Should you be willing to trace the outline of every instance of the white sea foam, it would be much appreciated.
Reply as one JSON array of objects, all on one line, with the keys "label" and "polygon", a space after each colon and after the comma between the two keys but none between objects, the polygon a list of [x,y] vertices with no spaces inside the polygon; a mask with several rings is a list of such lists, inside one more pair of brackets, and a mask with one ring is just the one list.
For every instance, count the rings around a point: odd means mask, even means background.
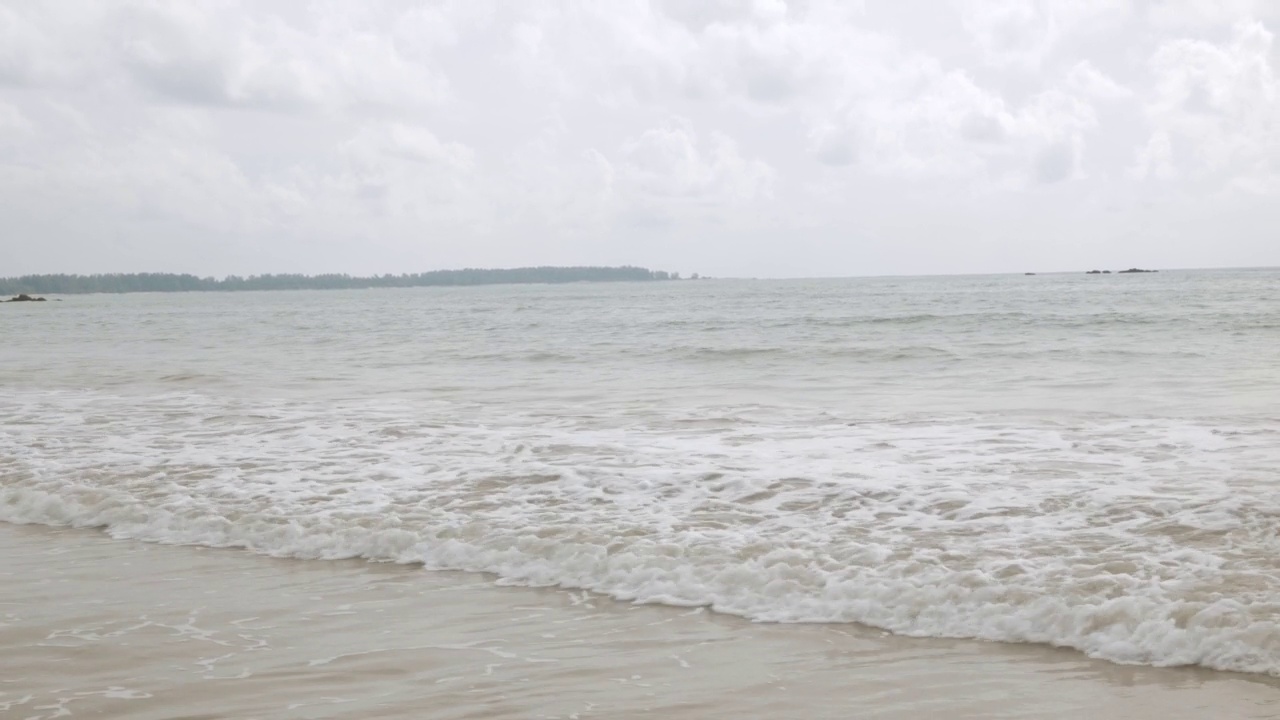
[{"label": "white sea foam", "polygon": [[104,391],[13,391],[0,401],[0,521],[103,528],[114,537],[246,549],[279,557],[377,560],[492,573],[503,583],[584,588],[625,600],[711,608],[764,622],[861,622],[905,635],[1051,643],[1122,663],[1185,665],[1280,675],[1280,503],[1272,475],[1280,460],[1280,432],[1264,420],[1140,419],[1093,414],[1062,419],[993,413],[862,420],[799,409],[650,409],[644,415],[531,412],[403,401],[327,402],[233,399],[200,395],[112,395]]}]

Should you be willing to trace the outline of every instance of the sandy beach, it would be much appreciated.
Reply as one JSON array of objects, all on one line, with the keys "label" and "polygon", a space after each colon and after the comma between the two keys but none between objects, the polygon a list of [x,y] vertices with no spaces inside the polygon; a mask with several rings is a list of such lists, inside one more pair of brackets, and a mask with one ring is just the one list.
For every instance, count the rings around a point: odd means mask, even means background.
[{"label": "sandy beach", "polygon": [[267,558],[240,551],[158,545],[116,540],[96,532],[0,524],[0,717],[29,719],[63,717],[160,718],[915,718],[941,712],[952,718],[1272,718],[1280,716],[1280,680],[1199,669],[1120,666],[1051,647],[896,637],[856,625],[765,625],[695,609],[632,605],[576,591],[495,586],[491,577],[359,561],[304,561]]}]

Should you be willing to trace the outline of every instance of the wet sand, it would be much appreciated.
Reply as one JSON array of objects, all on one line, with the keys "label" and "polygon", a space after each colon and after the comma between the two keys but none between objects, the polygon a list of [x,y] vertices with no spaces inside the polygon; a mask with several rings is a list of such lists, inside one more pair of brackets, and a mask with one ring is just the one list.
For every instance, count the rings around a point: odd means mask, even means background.
[{"label": "wet sand", "polygon": [[273,559],[232,550],[161,546],[113,540],[100,532],[0,524],[0,718],[486,718],[918,718],[938,713],[957,718],[1280,718],[1280,679],[1196,669],[1119,666],[1050,647],[896,637],[856,625],[759,625],[697,609],[631,605],[577,591],[497,587],[490,577],[353,561],[322,562]]}]

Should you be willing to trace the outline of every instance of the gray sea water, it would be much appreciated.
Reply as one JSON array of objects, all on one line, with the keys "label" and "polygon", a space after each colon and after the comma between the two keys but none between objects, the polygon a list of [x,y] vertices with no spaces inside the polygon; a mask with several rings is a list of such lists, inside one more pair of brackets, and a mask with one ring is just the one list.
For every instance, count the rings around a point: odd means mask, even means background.
[{"label": "gray sea water", "polygon": [[1065,275],[638,283],[259,293],[98,295],[0,307],[0,521],[100,528],[118,538],[227,547],[298,559],[355,557],[490,573],[503,583],[585,589],[623,599],[712,609],[761,621],[859,623],[904,635],[1051,643],[1124,664],[1184,665],[1280,675],[1280,270],[1224,270],[1105,276]]}]

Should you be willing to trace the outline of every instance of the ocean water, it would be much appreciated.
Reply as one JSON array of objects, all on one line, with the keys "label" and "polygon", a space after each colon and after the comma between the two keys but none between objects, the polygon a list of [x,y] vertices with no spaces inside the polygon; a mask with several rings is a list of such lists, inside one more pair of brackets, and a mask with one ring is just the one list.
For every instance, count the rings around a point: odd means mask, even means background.
[{"label": "ocean water", "polygon": [[859,623],[901,635],[1052,644],[1118,663],[1209,668],[1280,676],[1280,270],[1238,270],[1101,276],[1065,275],[603,284],[262,293],[68,296],[61,302],[0,306],[0,521],[99,529],[118,538],[247,550],[295,560],[354,558],[487,573],[496,583],[581,589],[644,603],[704,608],[770,623]]}]

